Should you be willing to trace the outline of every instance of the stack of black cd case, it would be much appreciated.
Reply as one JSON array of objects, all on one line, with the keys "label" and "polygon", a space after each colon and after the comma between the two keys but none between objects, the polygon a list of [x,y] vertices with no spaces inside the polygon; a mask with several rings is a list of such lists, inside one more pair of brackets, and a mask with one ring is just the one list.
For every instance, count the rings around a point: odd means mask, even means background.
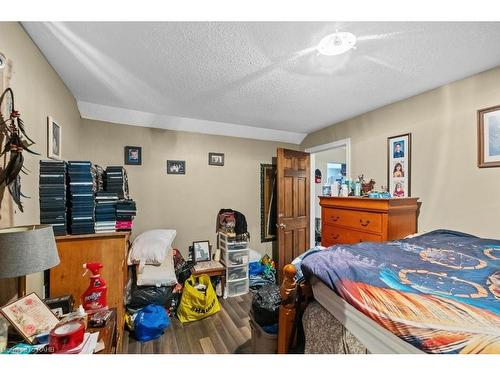
[{"label": "stack of black cd case", "polygon": [[118,199],[117,193],[101,192],[96,192],[95,222],[95,232],[97,233],[116,232],[116,206]]},{"label": "stack of black cd case", "polygon": [[39,189],[40,217],[40,224],[51,224],[55,236],[67,235],[67,203],[66,180],[66,175],[67,165],[65,161],[53,160],[40,160]]},{"label": "stack of black cd case", "polygon": [[95,178],[95,169],[90,161],[68,161],[69,199],[69,225],[71,233],[75,235],[82,234],[90,234],[94,233],[94,224],[95,220],[94,212],[96,183]]},{"label": "stack of black cd case", "polygon": [[105,179],[105,191],[111,193],[116,193],[120,199],[128,198],[128,183],[126,171],[122,166],[109,166],[106,168]]}]

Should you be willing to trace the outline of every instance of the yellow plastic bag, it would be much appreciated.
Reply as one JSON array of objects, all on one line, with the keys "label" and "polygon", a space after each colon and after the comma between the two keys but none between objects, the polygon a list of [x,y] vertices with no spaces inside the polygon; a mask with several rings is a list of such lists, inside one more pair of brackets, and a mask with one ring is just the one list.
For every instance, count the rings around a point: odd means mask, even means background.
[{"label": "yellow plastic bag", "polygon": [[[183,323],[199,320],[214,314],[220,310],[220,306],[215,292],[208,275],[204,274],[197,277],[191,275],[185,282],[180,304],[177,310],[177,315],[180,321]],[[206,292],[200,291],[193,287],[198,283],[206,286]]]}]

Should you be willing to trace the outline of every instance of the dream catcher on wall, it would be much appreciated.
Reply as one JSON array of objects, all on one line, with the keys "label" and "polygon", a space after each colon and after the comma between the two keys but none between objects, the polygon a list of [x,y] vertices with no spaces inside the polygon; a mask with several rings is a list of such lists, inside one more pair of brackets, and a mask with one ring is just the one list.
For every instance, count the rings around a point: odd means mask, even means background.
[{"label": "dream catcher on wall", "polygon": [[5,108],[6,117],[3,113],[0,113],[0,131],[5,140],[5,144],[0,154],[5,159],[4,168],[0,170],[0,186],[6,185],[14,201],[21,212],[23,212],[23,208],[21,200],[22,197],[27,198],[21,191],[20,173],[28,174],[29,172],[24,165],[24,161],[23,150],[35,155],[41,155],[29,149],[35,143],[26,133],[24,123],[20,116],[20,112],[15,109],[14,94],[11,88],[7,88],[2,94],[0,98],[0,108]]}]

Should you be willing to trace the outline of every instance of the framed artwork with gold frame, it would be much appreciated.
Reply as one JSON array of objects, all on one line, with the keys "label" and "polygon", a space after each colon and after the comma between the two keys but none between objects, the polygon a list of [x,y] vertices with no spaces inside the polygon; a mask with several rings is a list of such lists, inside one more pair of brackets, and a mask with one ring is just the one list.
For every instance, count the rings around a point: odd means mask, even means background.
[{"label": "framed artwork with gold frame", "polygon": [[23,337],[28,343],[32,344],[34,341],[36,336],[42,333],[50,331],[53,328],[59,323],[59,320],[46,304],[42,301],[36,293],[32,293],[0,308],[0,310],[3,315]]},{"label": "framed artwork with gold frame", "polygon": [[479,110],[477,114],[478,118],[478,168],[499,167],[500,165],[500,105],[499,105]]}]

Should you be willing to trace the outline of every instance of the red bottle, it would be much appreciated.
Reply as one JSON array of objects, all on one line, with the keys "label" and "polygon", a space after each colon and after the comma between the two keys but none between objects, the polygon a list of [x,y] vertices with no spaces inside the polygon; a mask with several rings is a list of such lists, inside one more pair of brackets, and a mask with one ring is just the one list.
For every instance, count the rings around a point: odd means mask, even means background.
[{"label": "red bottle", "polygon": [[82,266],[86,269],[84,276],[89,269],[92,273],[90,277],[90,284],[87,290],[82,294],[81,298],[81,302],[84,309],[87,313],[91,314],[108,308],[107,303],[107,289],[106,284],[104,280],[100,275],[100,269],[104,266],[100,263],[87,263]]}]

